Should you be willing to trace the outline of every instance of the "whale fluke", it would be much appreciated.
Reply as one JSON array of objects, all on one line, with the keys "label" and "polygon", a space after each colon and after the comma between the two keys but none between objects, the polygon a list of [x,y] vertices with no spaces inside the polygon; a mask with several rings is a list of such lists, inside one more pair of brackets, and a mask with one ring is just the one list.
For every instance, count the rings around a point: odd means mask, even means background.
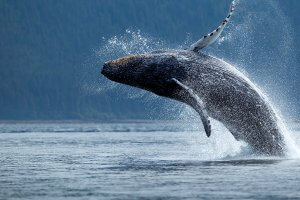
[{"label": "whale fluke", "polygon": [[233,0],[230,7],[229,12],[227,16],[220,26],[212,32],[206,35],[200,39],[200,40],[193,44],[191,46],[188,50],[192,51],[197,52],[201,49],[211,44],[216,41],[221,34],[225,27],[229,22],[229,21],[233,14],[237,3],[236,4],[236,0]]},{"label": "whale fluke", "polygon": [[203,102],[200,98],[193,90],[176,79],[174,78],[171,79],[178,85],[185,91],[186,91],[188,96],[190,100],[189,101],[190,104],[198,113],[199,114],[203,124],[207,137],[210,137],[211,135],[211,126],[210,122],[209,117],[206,110]]}]

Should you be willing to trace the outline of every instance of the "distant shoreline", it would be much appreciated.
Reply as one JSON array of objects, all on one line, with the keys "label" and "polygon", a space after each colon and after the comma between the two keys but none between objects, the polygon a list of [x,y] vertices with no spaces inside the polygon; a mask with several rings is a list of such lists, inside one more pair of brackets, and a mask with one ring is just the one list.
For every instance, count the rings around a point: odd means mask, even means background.
[{"label": "distant shoreline", "polygon": [[162,120],[156,119],[132,119],[124,120],[120,119],[122,120],[0,120],[0,124],[18,123],[22,123],[26,124],[27,123],[31,124],[44,123],[74,123],[78,124],[85,123],[145,123],[164,122],[179,122],[177,121],[184,122],[197,122],[197,120],[196,119],[191,121],[192,120],[182,120],[178,119],[170,120],[160,119]]},{"label": "distant shoreline", "polygon": [[[190,123],[196,123],[199,121],[196,119],[185,119],[187,120],[179,119],[172,119],[174,120],[166,119],[130,119],[126,120],[122,119],[116,119],[112,120],[0,120],[0,124],[17,124],[15,123],[22,124],[44,124],[42,123],[51,124],[83,124],[92,123],[90,124],[99,123],[157,123],[162,122],[169,123],[173,122]],[[291,119],[283,121],[289,123],[300,123],[300,119],[295,120]]]}]

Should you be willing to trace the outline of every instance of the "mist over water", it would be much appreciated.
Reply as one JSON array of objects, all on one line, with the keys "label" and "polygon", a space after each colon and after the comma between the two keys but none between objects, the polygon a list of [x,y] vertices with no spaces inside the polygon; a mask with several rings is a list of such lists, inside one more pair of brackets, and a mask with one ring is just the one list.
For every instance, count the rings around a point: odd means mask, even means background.
[{"label": "mist over water", "polygon": [[[277,2],[273,1],[253,1],[239,0],[237,8],[231,22],[217,42],[202,51],[224,60],[234,66],[256,84],[256,89],[262,93],[276,111],[279,118],[280,127],[284,130],[286,141],[289,151],[290,157],[300,157],[300,152],[293,140],[293,133],[285,127],[284,122],[293,111],[293,102],[288,98],[288,93],[293,92],[287,83],[285,83],[286,77],[291,77],[295,69],[295,56],[293,44],[293,30],[288,19],[280,9]],[[141,54],[160,49],[184,49],[194,42],[190,34],[187,34],[186,41],[182,44],[175,44],[152,37],[144,33],[140,30],[133,30],[127,29],[124,34],[102,39],[100,48],[95,48],[92,55],[87,61],[85,65],[86,69],[81,84],[84,93],[91,94],[99,94],[107,92],[118,93],[121,100],[132,99],[140,99],[148,106],[152,108],[152,113],[148,114],[154,118],[173,118],[188,121],[193,121],[199,123],[193,123],[194,129],[203,130],[202,124],[197,113],[189,106],[178,103],[171,100],[162,98],[148,92],[135,88],[122,85],[108,80],[100,75],[101,67],[104,62],[128,55],[133,54]],[[213,121],[213,133],[211,138],[192,138],[192,151],[198,154],[198,158],[207,159],[217,159],[242,155],[247,156],[251,151],[245,143],[236,141],[229,132],[222,124]],[[198,150],[196,141],[207,142],[210,148]],[[284,111],[284,117],[279,111]]]}]

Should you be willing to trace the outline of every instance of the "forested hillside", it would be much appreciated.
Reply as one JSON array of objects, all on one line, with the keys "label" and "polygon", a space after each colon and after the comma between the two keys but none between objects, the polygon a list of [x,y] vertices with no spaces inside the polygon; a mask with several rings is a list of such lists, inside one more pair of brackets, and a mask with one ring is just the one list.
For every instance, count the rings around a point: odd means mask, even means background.
[{"label": "forested hillside", "polygon": [[[100,74],[101,63],[94,63],[94,70],[87,70],[85,63],[93,54],[93,50],[101,47],[106,42],[101,38],[108,38],[125,33],[127,29],[138,30],[152,37],[157,38],[172,44],[183,44],[188,35],[194,40],[216,27],[224,17],[231,1],[214,0],[87,0],[0,0],[0,119],[4,120],[13,119],[45,119],[49,120],[64,119],[137,119],[149,118],[150,107],[158,104],[145,105],[143,98],[135,99],[122,98],[114,90],[100,93],[85,93],[81,86],[83,75],[88,72]],[[300,35],[299,22],[300,1],[295,0],[279,1],[281,9],[289,18],[296,34]],[[288,94],[290,99],[300,99],[300,92],[293,90]],[[294,89],[300,84],[299,78],[292,81]],[[300,40],[296,37],[295,46],[300,46]],[[296,57],[299,58],[299,50],[297,49]],[[284,77],[284,80],[289,80],[289,77]],[[300,73],[297,69],[295,73]]]}]

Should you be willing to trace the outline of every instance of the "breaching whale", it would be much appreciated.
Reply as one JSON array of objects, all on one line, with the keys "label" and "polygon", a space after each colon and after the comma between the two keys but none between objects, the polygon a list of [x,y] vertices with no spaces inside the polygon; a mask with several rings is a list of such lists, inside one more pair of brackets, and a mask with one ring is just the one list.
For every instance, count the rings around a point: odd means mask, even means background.
[{"label": "breaching whale", "polygon": [[139,88],[152,92],[158,95],[176,100],[189,105],[199,113],[207,136],[210,137],[212,131],[211,129],[210,118],[217,120],[223,124],[232,134],[236,140],[240,140],[244,141],[250,145],[256,153],[275,156],[283,156],[286,152],[286,146],[284,142],[283,132],[278,124],[279,119],[274,110],[262,93],[255,86],[248,78],[231,65],[219,59],[203,53],[200,50],[216,41],[231,18],[236,6],[236,1],[234,0],[231,5],[229,12],[225,19],[219,27],[212,32],[205,36],[185,50],[160,50],[144,54],[136,55],[131,55],[107,62],[103,66],[101,73],[109,79],[113,81]]}]

